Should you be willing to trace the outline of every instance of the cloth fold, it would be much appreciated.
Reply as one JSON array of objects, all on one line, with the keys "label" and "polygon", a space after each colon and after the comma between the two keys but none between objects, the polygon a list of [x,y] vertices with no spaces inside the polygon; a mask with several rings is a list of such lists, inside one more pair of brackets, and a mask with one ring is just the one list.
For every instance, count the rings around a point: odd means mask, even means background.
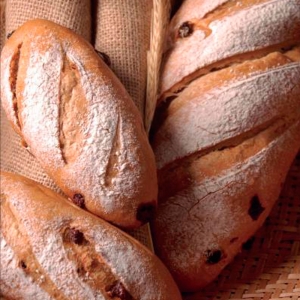
[{"label": "cloth fold", "polygon": [[102,0],[93,2],[95,14],[94,20],[95,36],[95,48],[99,51],[106,53],[111,58],[111,67],[123,84],[129,93],[144,119],[144,112],[146,89],[147,67],[147,51],[149,50],[150,38],[151,19],[152,1],[146,0]]}]

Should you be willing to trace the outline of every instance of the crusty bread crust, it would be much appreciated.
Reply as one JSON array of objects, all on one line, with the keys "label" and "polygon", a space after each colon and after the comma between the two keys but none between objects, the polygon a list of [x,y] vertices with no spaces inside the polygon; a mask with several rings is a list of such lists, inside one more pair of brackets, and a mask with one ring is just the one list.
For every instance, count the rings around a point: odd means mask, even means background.
[{"label": "crusty bread crust", "polygon": [[164,118],[161,122],[159,129],[152,141],[157,163],[159,169],[177,160],[197,152],[198,154],[226,146],[234,145],[246,137],[270,125],[280,119],[290,122],[299,117],[300,73],[300,47],[286,53],[275,52],[259,59],[244,62],[206,75],[195,80],[174,99],[165,111]]},{"label": "crusty bread crust", "polygon": [[169,43],[163,68],[161,80],[161,95],[159,102],[181,89],[191,81],[201,75],[206,74],[213,70],[247,59],[260,57],[271,51],[274,51],[298,43],[300,39],[300,0],[245,0],[241,1],[235,0],[224,1],[220,0],[186,0],[172,20],[169,31]]},{"label": "crusty bread crust", "polygon": [[13,299],[33,299],[37,300],[56,299],[85,299],[158,300],[181,299],[180,293],[170,274],[157,257],[133,238],[111,225],[91,214],[82,210],[51,190],[33,181],[17,175],[1,172],[1,270],[0,282],[1,292],[3,296]]},{"label": "crusty bread crust", "polygon": [[156,252],[166,264],[183,292],[197,290],[212,281],[240,250],[243,243],[247,241],[263,223],[278,197],[287,172],[300,147],[300,46],[291,50],[283,53],[275,52],[259,59],[246,61],[200,77],[187,86],[169,105],[164,112],[164,118],[159,121],[153,136],[153,147],[157,159],[159,186],[159,207],[157,217],[152,226]]},{"label": "crusty bread crust", "polygon": [[133,228],[147,222],[155,210],[157,198],[157,183],[154,156],[145,133],[140,115],[126,91],[117,78],[85,40],[68,29],[46,20],[34,20],[26,23],[13,33],[3,49],[1,57],[1,93],[2,103],[10,122],[23,139],[24,144],[67,196],[80,206],[109,221],[123,227]]},{"label": "crusty bread crust", "polygon": [[[171,193],[162,192],[157,218],[152,226],[156,252],[172,273],[182,291],[195,291],[211,282],[234,257],[240,250],[242,246],[264,222],[278,197],[287,172],[299,148],[300,142],[300,122],[298,121],[289,128],[281,135],[271,141],[266,142],[276,129],[261,134],[237,147],[209,154],[195,161],[187,167],[174,170],[175,174],[163,182],[166,190],[176,187]],[[253,152],[250,157],[246,150]],[[237,157],[241,158],[233,161]]]}]

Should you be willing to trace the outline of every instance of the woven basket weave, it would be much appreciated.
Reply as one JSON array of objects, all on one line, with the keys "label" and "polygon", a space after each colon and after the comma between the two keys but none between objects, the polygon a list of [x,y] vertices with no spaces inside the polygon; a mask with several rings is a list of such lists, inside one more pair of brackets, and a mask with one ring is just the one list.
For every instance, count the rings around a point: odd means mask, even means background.
[{"label": "woven basket weave", "polygon": [[245,248],[234,260],[220,275],[217,280],[197,294],[184,295],[184,300],[208,300],[219,299],[226,300],[231,299],[238,300],[242,299],[253,300],[300,300],[300,151],[289,172],[280,197],[264,225],[245,246]]}]

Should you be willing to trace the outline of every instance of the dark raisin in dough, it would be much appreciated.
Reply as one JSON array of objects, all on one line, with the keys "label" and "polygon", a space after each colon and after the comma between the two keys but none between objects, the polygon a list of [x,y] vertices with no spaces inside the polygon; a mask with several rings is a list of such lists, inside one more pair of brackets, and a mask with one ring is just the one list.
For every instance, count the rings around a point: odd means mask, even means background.
[{"label": "dark raisin in dough", "polygon": [[73,203],[81,208],[84,208],[85,206],[85,201],[83,195],[82,195],[78,193],[74,195],[72,199]]},{"label": "dark raisin in dough", "polygon": [[180,38],[184,38],[190,36],[193,32],[193,24],[192,24],[189,22],[185,22],[179,27],[178,31],[178,35]]},{"label": "dark raisin in dough", "polygon": [[217,263],[222,259],[223,255],[223,251],[218,249],[219,250],[207,250],[205,254],[206,256],[206,262],[209,264],[215,264]]},{"label": "dark raisin in dough", "polygon": [[71,228],[69,232],[69,237],[70,241],[71,241],[76,244],[80,245],[83,244],[84,240],[85,240],[84,237],[83,233],[78,230],[77,230],[73,228]]},{"label": "dark raisin in dough", "polygon": [[21,259],[20,264],[21,268],[26,269],[27,267],[26,263],[22,260]]},{"label": "dark raisin in dough", "polygon": [[248,211],[248,213],[253,220],[257,220],[261,214],[265,209],[261,204],[258,196],[256,195],[254,196],[253,196],[250,203],[250,207]]}]

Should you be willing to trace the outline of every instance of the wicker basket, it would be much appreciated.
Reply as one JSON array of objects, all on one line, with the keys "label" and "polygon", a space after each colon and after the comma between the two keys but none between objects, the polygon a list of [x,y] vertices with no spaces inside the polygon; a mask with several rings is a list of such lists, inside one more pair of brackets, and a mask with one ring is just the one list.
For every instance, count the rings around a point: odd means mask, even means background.
[{"label": "wicker basket", "polygon": [[235,259],[221,274],[215,282],[208,286],[200,292],[195,294],[184,295],[184,300],[206,300],[219,299],[226,300],[231,299],[238,300],[242,299],[255,300],[300,300],[300,151],[292,166],[286,179],[280,198],[267,219],[264,225],[246,245],[239,255]]}]

